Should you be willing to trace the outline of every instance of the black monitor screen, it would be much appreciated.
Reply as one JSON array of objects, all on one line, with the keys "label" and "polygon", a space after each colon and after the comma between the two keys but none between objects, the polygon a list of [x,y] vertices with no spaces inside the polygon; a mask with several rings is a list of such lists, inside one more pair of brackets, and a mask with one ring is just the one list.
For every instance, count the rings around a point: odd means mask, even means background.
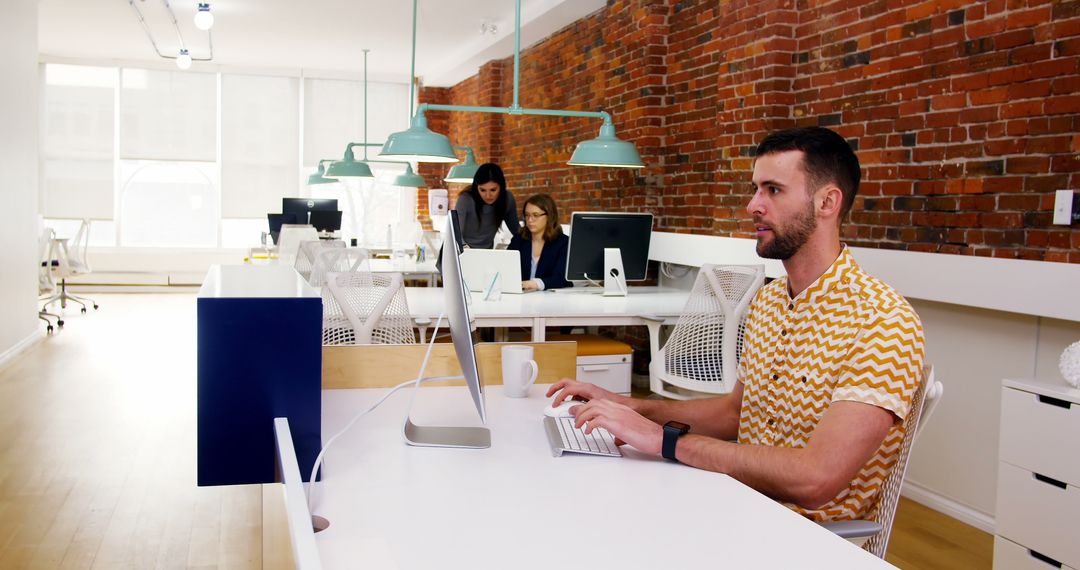
[{"label": "black monitor screen", "polygon": [[579,212],[572,215],[566,274],[566,280],[602,280],[604,267],[604,248],[620,248],[626,280],[644,280],[646,276],[653,217],[650,213],[623,213]]},{"label": "black monitor screen", "polygon": [[274,244],[277,244],[281,228],[283,224],[298,224],[296,215],[291,213],[287,214],[268,213],[269,232],[272,238]]},{"label": "black monitor screen", "polygon": [[331,232],[340,230],[342,218],[342,212],[337,210],[333,211],[315,210],[310,211],[310,223],[317,230],[321,232]]},{"label": "black monitor screen", "polygon": [[338,210],[338,203],[336,199],[293,198],[282,198],[282,213],[287,214],[291,213],[297,215],[297,223],[304,224],[309,224],[308,213],[314,211],[334,211]]}]

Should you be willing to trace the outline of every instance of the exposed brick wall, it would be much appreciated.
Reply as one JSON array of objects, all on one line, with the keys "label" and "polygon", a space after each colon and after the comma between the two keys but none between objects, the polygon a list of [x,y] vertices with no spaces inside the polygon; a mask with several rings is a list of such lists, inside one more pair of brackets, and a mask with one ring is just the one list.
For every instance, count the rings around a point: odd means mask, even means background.
[{"label": "exposed brick wall", "polygon": [[[540,190],[553,194],[564,212],[588,209],[647,210],[657,214],[657,229],[749,237],[746,205],[753,147],[770,130],[796,125],[823,125],[836,129],[854,145],[863,164],[864,183],[843,236],[851,245],[1080,263],[1080,229],[1050,225],[1054,189],[1080,189],[1080,0],[883,0],[863,1],[757,0],[701,1],[611,0],[604,9],[565,28],[521,54],[521,106],[612,112],[619,137],[635,142],[648,166],[641,172],[565,166],[575,143],[596,136],[598,120],[449,113],[447,130],[455,144],[476,146],[478,160],[500,162],[518,199]],[[507,106],[512,98],[513,64],[509,58],[486,64],[477,75],[445,91],[451,103]]]}]

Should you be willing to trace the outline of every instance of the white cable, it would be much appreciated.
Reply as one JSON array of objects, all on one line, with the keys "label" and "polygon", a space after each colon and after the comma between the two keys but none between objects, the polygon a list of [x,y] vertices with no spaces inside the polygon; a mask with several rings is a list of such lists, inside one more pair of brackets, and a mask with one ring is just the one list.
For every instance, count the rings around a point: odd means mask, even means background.
[{"label": "white cable", "polygon": [[662,274],[670,279],[679,279],[686,276],[693,268],[686,266],[682,266],[684,270],[681,274],[677,276],[672,274],[670,270],[672,264],[665,262],[660,262],[660,270]]},{"label": "white cable", "polygon": [[[393,394],[400,389],[414,384],[418,386],[421,381],[425,380],[424,375],[435,340],[436,335],[445,313],[440,313],[435,326],[417,377],[397,385],[384,395],[380,399],[365,410],[356,415],[345,427],[331,437],[323,447],[315,461],[309,478],[308,497],[308,506],[309,514],[313,514],[313,507],[314,489],[318,470],[327,451],[338,438],[343,435],[361,418],[375,409]],[[426,380],[453,379],[458,377],[437,377]]]}]

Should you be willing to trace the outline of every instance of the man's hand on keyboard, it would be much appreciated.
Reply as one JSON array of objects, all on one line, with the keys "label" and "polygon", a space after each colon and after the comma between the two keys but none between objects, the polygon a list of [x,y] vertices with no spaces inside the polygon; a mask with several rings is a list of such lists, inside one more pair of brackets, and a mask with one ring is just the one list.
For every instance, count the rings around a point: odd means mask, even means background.
[{"label": "man's hand on keyboard", "polygon": [[618,395],[596,385],[587,383],[579,382],[568,378],[564,378],[551,386],[545,396],[551,397],[557,393],[559,394],[553,399],[556,405],[567,399],[572,397],[576,399],[584,401],[603,400],[609,400],[620,402],[627,397]]},{"label": "man's hand on keyboard", "polygon": [[571,412],[576,418],[575,426],[590,434],[594,428],[602,427],[613,435],[618,446],[626,443],[643,452],[657,455],[661,453],[663,438],[663,427],[637,413],[626,405],[607,399],[592,399],[586,405],[572,407]]}]

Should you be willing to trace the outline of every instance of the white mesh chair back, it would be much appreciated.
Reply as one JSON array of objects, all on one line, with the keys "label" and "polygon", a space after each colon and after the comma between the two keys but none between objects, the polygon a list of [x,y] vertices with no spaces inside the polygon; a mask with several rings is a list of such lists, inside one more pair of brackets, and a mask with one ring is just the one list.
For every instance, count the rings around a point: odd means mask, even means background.
[{"label": "white mesh chair back", "polygon": [[38,273],[39,289],[39,293],[55,290],[55,284],[52,271],[52,262],[51,245],[55,235],[55,231],[51,228],[46,227],[42,229],[39,239]]},{"label": "white mesh chair back", "polygon": [[368,271],[330,273],[323,289],[324,319],[323,345],[360,344],[415,344],[416,340],[403,285],[403,276],[398,273],[372,273]]},{"label": "white mesh chair back", "polygon": [[897,460],[882,486],[877,503],[870,513],[869,519],[882,525],[882,531],[868,539],[861,547],[878,557],[884,559],[907,466],[913,442],[933,412],[943,393],[943,384],[935,380],[932,366],[927,365],[923,372],[923,378],[913,397],[910,410],[904,421],[906,431],[901,446]]},{"label": "white mesh chair back", "polygon": [[294,268],[305,280],[309,280],[316,257],[322,251],[326,249],[345,248],[345,241],[337,240],[305,240],[300,243],[294,263]]},{"label": "white mesh chair back", "polygon": [[90,220],[83,219],[74,237],[69,241],[68,250],[68,261],[71,274],[82,274],[89,273],[91,270],[87,257],[87,253],[90,233]]},{"label": "white mesh chair back", "polygon": [[310,273],[307,280],[311,286],[318,288],[324,287],[327,281],[327,276],[331,273],[353,272],[359,270],[368,258],[367,250],[360,248],[331,247],[322,249],[315,254]]},{"label": "white mesh chair back", "polygon": [[670,398],[681,399],[727,393],[734,388],[745,328],[745,320],[751,300],[764,282],[764,265],[719,265],[707,264],[702,266],[686,305],[666,343],[652,358],[650,365],[651,391]]}]

